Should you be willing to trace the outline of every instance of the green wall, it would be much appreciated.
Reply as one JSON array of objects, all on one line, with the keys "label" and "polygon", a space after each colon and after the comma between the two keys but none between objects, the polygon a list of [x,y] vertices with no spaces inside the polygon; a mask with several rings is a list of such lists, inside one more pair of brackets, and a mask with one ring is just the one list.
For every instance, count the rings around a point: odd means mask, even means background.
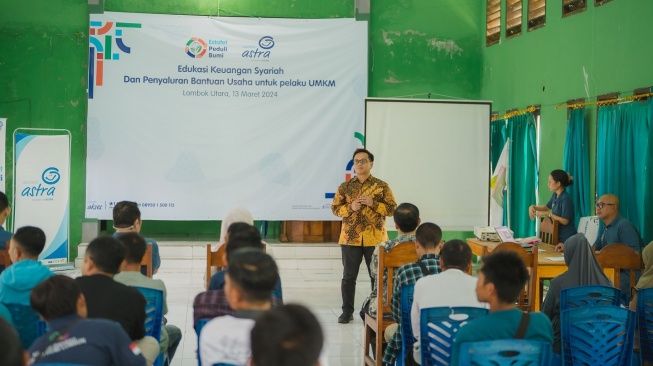
[{"label": "green wall", "polygon": [[[547,186],[548,174],[555,169],[562,168],[567,116],[566,109],[555,109],[555,105],[577,98],[586,98],[593,101],[597,95],[619,91],[631,96],[632,89],[653,85],[653,69],[648,65],[653,57],[653,50],[650,46],[650,18],[653,13],[653,0],[616,0],[599,7],[594,7],[594,1],[588,1],[588,10],[562,19],[561,2],[548,0],[546,26],[530,32],[524,31],[521,36],[506,40],[504,27],[500,44],[484,47],[482,87],[481,98],[493,100],[493,110],[503,112],[511,108],[523,108],[530,105],[541,105],[539,197],[541,203],[546,203],[550,195]],[[590,106],[585,109],[590,138],[590,171],[592,199],[594,195],[596,136],[596,106]],[[485,15],[483,8],[479,15],[483,20]]]},{"label": "green wall", "polygon": [[69,130],[72,135],[72,147],[70,228],[72,257],[76,256],[76,245],[81,237],[81,224],[84,213],[85,181],[86,121],[87,102],[86,95],[87,76],[88,32],[87,0],[19,1],[0,0],[0,116],[7,117],[7,192],[12,192],[13,166],[12,132],[17,128],[56,128]]}]

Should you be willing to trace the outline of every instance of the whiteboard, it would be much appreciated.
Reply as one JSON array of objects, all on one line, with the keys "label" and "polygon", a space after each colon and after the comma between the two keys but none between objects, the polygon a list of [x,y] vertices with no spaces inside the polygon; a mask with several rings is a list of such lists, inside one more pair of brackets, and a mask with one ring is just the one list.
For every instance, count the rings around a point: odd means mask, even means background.
[{"label": "whiteboard", "polygon": [[[392,190],[397,203],[408,202],[415,204],[419,209],[422,222],[432,222],[449,231],[471,231],[474,226],[487,226],[489,222],[490,152],[490,127],[491,101],[417,100],[367,98],[365,112],[365,147],[376,156],[371,174],[387,182]],[[396,230],[391,218],[387,223],[388,230]]]}]

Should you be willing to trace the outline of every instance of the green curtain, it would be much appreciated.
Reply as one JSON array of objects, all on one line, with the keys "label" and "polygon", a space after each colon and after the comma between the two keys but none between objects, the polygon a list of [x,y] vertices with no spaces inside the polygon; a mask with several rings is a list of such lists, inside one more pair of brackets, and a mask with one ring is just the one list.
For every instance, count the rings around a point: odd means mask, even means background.
[{"label": "green curtain", "polygon": [[506,119],[499,119],[491,122],[490,137],[491,163],[492,173],[493,173],[503,148],[505,144],[507,139],[506,132]]},{"label": "green curtain", "polygon": [[653,177],[653,171],[650,142],[653,134],[651,126],[653,119],[653,100],[605,106],[599,108],[598,117],[597,140],[597,197],[607,193],[616,194],[620,200],[620,214],[635,225],[646,243],[653,239],[653,213],[650,209],[653,204],[651,188]]},{"label": "green curtain", "polygon": [[537,169],[536,136],[535,120],[532,113],[507,118],[507,136],[510,140],[509,163],[508,211],[510,228],[514,231],[514,237],[525,237],[535,235],[535,222],[529,219],[528,210],[530,205],[536,203]]},{"label": "green curtain", "polygon": [[566,134],[563,163],[563,169],[573,177],[574,181],[572,185],[566,188],[572,198],[574,206],[575,220],[576,228],[581,217],[591,215],[590,205],[589,176],[589,150],[588,135],[585,117],[585,108],[578,108],[570,111]]}]

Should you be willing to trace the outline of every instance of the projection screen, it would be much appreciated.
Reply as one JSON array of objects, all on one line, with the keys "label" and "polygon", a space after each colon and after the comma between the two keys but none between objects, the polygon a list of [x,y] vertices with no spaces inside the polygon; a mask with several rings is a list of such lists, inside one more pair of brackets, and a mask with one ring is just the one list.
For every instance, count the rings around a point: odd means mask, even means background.
[{"label": "projection screen", "polygon": [[[375,156],[372,174],[388,183],[393,191],[397,203],[408,202],[415,204],[419,209],[422,222],[434,222],[444,230],[472,230],[473,226],[484,226],[489,224],[490,149],[489,142],[491,102],[487,101],[414,100],[404,99],[371,99],[366,99],[366,121],[365,132],[366,146]],[[395,230],[393,220],[389,219],[387,223],[388,229]]]}]

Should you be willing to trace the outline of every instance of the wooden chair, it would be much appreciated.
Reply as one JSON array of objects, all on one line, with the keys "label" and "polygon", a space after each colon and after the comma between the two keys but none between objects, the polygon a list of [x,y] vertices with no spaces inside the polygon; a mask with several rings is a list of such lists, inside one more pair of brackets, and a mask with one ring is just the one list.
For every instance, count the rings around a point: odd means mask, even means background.
[{"label": "wooden chair", "polygon": [[558,244],[558,233],[559,221],[553,219],[548,217],[542,217],[540,220],[540,231],[538,236],[542,241],[544,243],[550,244],[554,246]]},{"label": "wooden chair", "polygon": [[141,261],[141,268],[145,267],[145,275],[148,277],[152,278],[153,274],[152,253],[152,244],[148,242],[146,251]]},{"label": "wooden chair", "polygon": [[531,275],[525,288],[520,295],[519,300],[519,308],[525,311],[533,312],[534,310],[535,302],[540,300],[534,298],[533,294],[536,286],[534,273],[537,271],[538,259],[538,251],[537,246],[534,246],[529,254],[521,245],[511,242],[505,242],[498,245],[493,251],[493,253],[499,251],[511,251],[517,253],[524,262]]},{"label": "wooden chair", "polygon": [[[376,318],[372,317],[368,314],[365,315],[364,348],[364,365],[382,365],[384,332],[387,327],[395,322],[389,317],[391,313],[391,301],[393,293],[394,273],[395,269],[405,264],[416,262],[418,259],[414,242],[404,242],[398,244],[387,252],[382,248],[379,248],[379,263],[377,277],[377,314]],[[375,332],[375,359],[369,355],[369,349],[372,342],[372,332]],[[384,289],[383,283],[384,273],[387,268],[387,289]]]},{"label": "wooden chair", "polygon": [[614,268],[614,274],[612,280],[614,284],[615,288],[620,288],[620,270],[630,270],[630,288],[634,287],[636,283],[636,279],[637,275],[636,271],[644,268],[641,255],[625,244],[611,244],[608,245],[598,252],[596,252],[596,258],[603,269],[610,268]]},{"label": "wooden chair", "polygon": [[[207,262],[206,266],[205,287],[207,290],[209,287],[212,274],[211,271],[211,267],[217,267],[217,271],[221,271],[226,267],[226,263],[223,262],[223,257],[226,252],[226,244],[219,247],[215,252],[211,251],[211,244],[207,244]],[[263,242],[263,251],[267,253],[267,244]]]}]

